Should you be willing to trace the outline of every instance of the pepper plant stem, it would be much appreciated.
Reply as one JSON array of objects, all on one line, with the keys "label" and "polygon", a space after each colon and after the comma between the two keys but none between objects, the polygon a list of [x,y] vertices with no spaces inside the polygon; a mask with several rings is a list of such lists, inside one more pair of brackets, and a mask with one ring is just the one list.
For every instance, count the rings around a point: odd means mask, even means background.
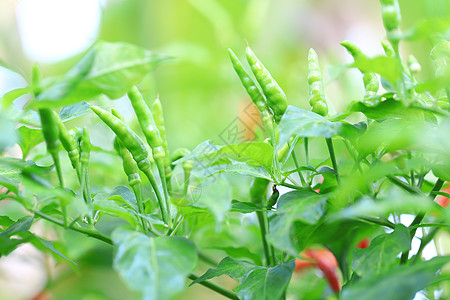
[{"label": "pepper plant stem", "polygon": [[[417,226],[416,228],[415,226],[421,223],[425,216],[425,214],[423,213],[419,213],[414,219],[410,225],[410,239],[412,240],[414,237],[417,230]],[[432,189],[429,194],[429,196],[433,201],[436,196],[435,192],[439,191],[442,187],[444,183],[444,181],[439,178]],[[404,251],[401,256],[400,263],[403,264],[407,262],[409,255],[409,251]]]},{"label": "pepper plant stem", "polygon": [[335,171],[335,175],[338,185],[340,184],[340,181],[338,169],[333,145],[332,140],[331,138],[326,138],[326,141],[330,156],[334,171]]},{"label": "pepper plant stem", "polygon": [[168,214],[167,208],[162,197],[158,187],[155,179],[149,168],[142,170],[147,177],[152,187],[157,198],[163,220],[170,228],[171,224],[170,216]]},{"label": "pepper plant stem", "polygon": [[[110,245],[114,245],[112,239],[100,233],[90,229],[80,228],[69,226],[68,229],[79,232],[85,234],[90,237],[100,240]],[[236,294],[221,287],[215,284],[210,282],[205,281],[198,283],[230,299],[239,300]],[[42,218],[59,226],[64,227],[64,223],[62,221],[55,218],[39,211],[33,211],[34,214]],[[198,279],[199,277],[198,275],[191,273],[188,277],[189,279],[194,280]],[[200,256],[198,257],[201,259],[204,257]]]},{"label": "pepper plant stem", "polygon": [[[211,282],[207,281],[201,281],[203,282],[199,282],[199,284],[204,286],[222,295],[227,298],[235,300],[239,300],[238,296],[234,293],[223,288]],[[192,273],[192,274],[189,275],[188,278],[194,281],[195,280],[199,278],[200,277],[196,275]]]}]

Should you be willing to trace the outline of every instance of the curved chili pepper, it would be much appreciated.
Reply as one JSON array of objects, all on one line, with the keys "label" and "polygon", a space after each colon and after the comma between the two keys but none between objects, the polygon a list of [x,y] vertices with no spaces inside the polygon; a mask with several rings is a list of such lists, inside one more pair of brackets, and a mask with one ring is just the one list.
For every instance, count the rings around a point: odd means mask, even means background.
[{"label": "curved chili pepper", "polygon": [[323,87],[322,76],[316,52],[312,48],[309,50],[308,61],[308,73],[309,95],[309,102],[311,106],[311,110],[315,113],[325,116],[328,114],[328,108],[324,91]]}]

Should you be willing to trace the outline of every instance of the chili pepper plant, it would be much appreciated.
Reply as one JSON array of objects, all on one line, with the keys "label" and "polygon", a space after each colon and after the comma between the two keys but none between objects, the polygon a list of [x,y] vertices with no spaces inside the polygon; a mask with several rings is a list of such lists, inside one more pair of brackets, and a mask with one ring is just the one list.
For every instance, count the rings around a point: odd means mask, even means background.
[{"label": "chili pepper plant", "polygon": [[[19,144],[23,158],[0,157],[1,204],[16,203],[22,208],[19,215],[0,214],[0,256],[5,257],[26,242],[53,256],[58,264],[73,266],[75,258],[66,255],[70,236],[62,238],[66,232],[77,232],[85,239],[97,240],[113,248],[112,266],[130,290],[138,292],[143,299],[172,299],[193,285],[199,285],[229,299],[411,299],[419,292],[427,299],[448,299],[450,295],[447,249],[440,247],[449,233],[450,213],[443,201],[435,202],[435,197],[448,198],[447,182],[450,178],[450,104],[450,28],[448,20],[428,19],[406,30],[400,30],[401,16],[397,0],[380,0],[387,39],[379,44],[385,54],[369,57],[351,41],[340,42],[354,61],[339,67],[341,73],[353,68],[359,70],[359,81],[365,91],[356,99],[336,99],[325,93],[325,72],[318,53],[312,48],[304,61],[308,68],[309,94],[301,99],[303,109],[290,104],[283,90],[248,45],[242,58],[229,48],[230,66],[236,71],[235,88],[240,90],[239,81],[260,114],[260,126],[254,130],[256,139],[219,145],[207,140],[193,149],[170,149],[164,122],[164,100],[146,98],[141,82],[146,75],[169,58],[129,44],[99,41],[87,51],[71,69],[62,76],[43,78],[38,66],[33,66],[28,87],[10,91],[2,96],[0,151],[4,153],[12,145]],[[421,68],[418,60],[399,51],[402,43],[419,40],[428,41],[431,51],[428,60],[434,63],[434,76],[420,76]],[[130,100],[133,118],[124,118],[113,100],[123,97]],[[60,239],[51,239],[32,230],[37,222],[56,232]],[[428,245],[435,245],[437,254],[432,258],[422,255]],[[344,101],[348,104],[343,111],[335,111],[334,101]],[[28,94],[31,99],[19,107],[15,99]],[[230,277],[225,288],[215,278],[220,276]],[[412,222],[401,222],[405,215],[411,216]],[[111,182],[102,182],[101,177],[110,178],[115,175]],[[420,245],[412,250],[414,239]],[[244,49],[235,49],[239,55]]]}]

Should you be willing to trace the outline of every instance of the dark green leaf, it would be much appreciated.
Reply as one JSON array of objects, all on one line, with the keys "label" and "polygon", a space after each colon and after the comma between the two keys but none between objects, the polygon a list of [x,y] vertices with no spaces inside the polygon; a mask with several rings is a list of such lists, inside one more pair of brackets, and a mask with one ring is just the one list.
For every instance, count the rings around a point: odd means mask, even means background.
[{"label": "dark green leaf", "polygon": [[301,191],[293,191],[282,195],[278,200],[276,216],[270,221],[270,231],[267,237],[268,241],[275,247],[281,250],[285,251],[294,256],[298,254],[298,248],[294,240],[294,223],[299,222],[312,225],[316,224],[324,213],[326,202],[326,198],[319,194],[313,192]]},{"label": "dark green leaf", "polygon": [[403,265],[390,270],[379,275],[367,277],[353,283],[351,285],[345,286],[341,294],[341,300],[353,300],[357,299],[374,300],[382,299],[387,300],[412,299],[416,292],[427,287],[436,276],[436,272],[444,265],[450,261],[450,257],[436,257],[428,261],[422,262],[412,265]]},{"label": "dark green leaf", "polygon": [[349,105],[349,110],[355,112],[361,112],[369,118],[376,120],[384,120],[394,118],[399,118],[418,119],[423,118],[423,112],[417,108],[407,107],[400,101],[395,100],[392,98],[387,99],[387,100],[379,102],[377,105],[373,106],[368,105],[362,102],[354,102]]},{"label": "dark green leaf", "polygon": [[216,277],[221,276],[226,274],[227,275],[234,279],[239,279],[252,270],[259,267],[244,261],[235,260],[229,257],[225,257],[218,265],[216,269],[211,269],[213,268],[208,269],[206,273],[201,276],[190,284],[191,285]]},{"label": "dark green leaf", "polygon": [[113,232],[112,237],[114,244],[118,247],[113,262],[114,269],[118,271],[130,288],[137,291],[142,292],[142,299],[148,300],[171,299],[185,288],[185,280],[189,273],[195,269],[197,262],[197,254],[194,245],[189,241],[180,237],[168,237],[168,236],[152,238],[138,232],[119,228]]},{"label": "dark green leaf", "polygon": [[244,247],[228,247],[216,246],[211,248],[211,249],[215,249],[225,251],[230,257],[237,258],[247,258],[251,260],[254,264],[258,265],[262,265],[262,262],[260,256],[255,254],[255,253],[250,252],[248,248]]},{"label": "dark green leaf", "polygon": [[269,300],[280,299],[289,283],[293,271],[295,267],[294,260],[273,267],[261,268],[256,268],[248,273],[240,280],[240,284],[235,290],[240,299],[249,300]]},{"label": "dark green leaf", "polygon": [[363,277],[380,274],[390,269],[397,260],[397,257],[400,252],[410,250],[410,237],[409,230],[403,225],[399,224],[392,233],[378,235],[370,244],[369,248],[361,249],[357,248],[353,250],[353,260],[352,267],[359,276]]},{"label": "dark green leaf", "polygon": [[251,213],[257,211],[263,211],[268,209],[264,207],[253,203],[251,202],[241,202],[236,200],[232,200],[232,206],[230,211],[233,212],[238,212],[246,214],[247,213]]}]

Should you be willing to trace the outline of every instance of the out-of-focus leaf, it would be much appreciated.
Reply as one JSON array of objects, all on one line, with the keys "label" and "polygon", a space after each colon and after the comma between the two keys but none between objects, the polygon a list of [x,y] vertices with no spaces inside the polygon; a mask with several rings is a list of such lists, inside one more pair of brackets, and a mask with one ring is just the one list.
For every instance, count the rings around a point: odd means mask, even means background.
[{"label": "out-of-focus leaf", "polygon": [[422,262],[412,265],[402,265],[387,271],[381,274],[364,278],[349,285],[345,286],[341,294],[341,300],[352,300],[357,299],[374,300],[383,299],[387,300],[410,299],[414,298],[415,293],[428,286],[437,275],[436,272],[444,265],[450,262],[450,257],[444,256],[442,257],[436,257],[428,261]]},{"label": "out-of-focus leaf", "polygon": [[427,124],[416,120],[394,119],[389,119],[382,122],[373,122],[368,128],[364,134],[359,138],[358,143],[360,153],[363,157],[382,147],[387,153],[395,150],[406,149],[409,147],[419,146],[422,142],[422,135],[427,128]]},{"label": "out-of-focus leaf", "polygon": [[[209,175],[223,171],[236,172],[266,176],[267,176],[266,172],[259,170],[255,167],[260,166],[269,171],[272,169],[273,147],[267,143],[261,142],[246,142],[239,144],[224,145],[226,146],[215,145],[209,141],[205,141],[197,146],[190,154],[176,161],[175,164],[181,163],[187,160],[192,160],[201,167],[206,169],[207,175]],[[222,164],[233,164],[236,166],[226,167],[218,167],[218,170],[214,169],[214,165],[219,165]],[[238,164],[238,162],[243,162],[248,164],[250,166],[246,166],[243,164]],[[207,170],[209,166],[213,166],[211,170]]]},{"label": "out-of-focus leaf", "polygon": [[18,132],[20,139],[19,146],[21,147],[23,155],[22,156],[25,160],[28,155],[31,149],[32,149],[43,141],[43,135],[40,129],[33,129],[25,126],[21,126],[18,130]]},{"label": "out-of-focus leaf", "polygon": [[232,200],[231,212],[238,212],[246,214],[247,213],[251,213],[257,211],[263,211],[268,209],[264,207],[253,203],[251,202],[241,202],[236,200]]},{"label": "out-of-focus leaf", "polygon": [[324,213],[326,202],[326,198],[319,194],[313,192],[301,191],[293,191],[282,195],[278,201],[277,208],[277,213],[270,223],[270,231],[267,236],[268,241],[276,248],[285,251],[294,256],[298,254],[298,248],[294,240],[294,222],[300,222],[306,224],[313,225],[317,223]]},{"label": "out-of-focus leaf", "polygon": [[0,100],[2,106],[5,107],[9,107],[12,103],[13,101],[22,96],[30,92],[30,86],[23,88],[18,88],[10,91],[4,94],[2,98]]},{"label": "out-of-focus leaf", "polygon": [[84,101],[80,102],[62,107],[59,113],[59,115],[62,121],[65,122],[87,114],[91,112],[90,108],[90,104]]},{"label": "out-of-focus leaf", "polygon": [[398,61],[395,57],[379,56],[372,58],[367,57],[362,55],[356,57],[353,66],[359,69],[363,73],[367,73],[374,72],[379,74],[395,85],[396,81],[402,76],[401,67]]},{"label": "out-of-focus leaf", "polygon": [[1,130],[0,139],[0,153],[4,152],[3,151],[9,147],[13,146],[17,141],[17,135],[14,122],[10,120],[8,116],[2,112],[0,112],[0,126]]},{"label": "out-of-focus leaf", "polygon": [[392,189],[384,196],[379,199],[375,200],[368,198],[359,199],[357,203],[334,213],[329,216],[329,220],[333,221],[341,219],[350,219],[362,216],[370,216],[377,217],[381,216],[386,217],[390,214],[395,212],[399,214],[417,214],[420,212],[430,212],[439,213],[441,209],[436,205],[425,195],[415,195],[401,191],[396,189]]},{"label": "out-of-focus leaf", "polygon": [[249,249],[245,247],[228,247],[217,246],[210,248],[213,249],[221,250],[227,253],[230,257],[237,258],[246,258],[251,260],[254,264],[258,265],[262,265],[261,257],[258,255],[249,251]]},{"label": "out-of-focus leaf", "polygon": [[92,99],[99,95],[104,94],[112,99],[116,99],[122,96],[134,85],[139,84],[145,75],[151,71],[161,62],[168,59],[167,57],[154,54],[149,51],[130,44],[122,43],[114,43],[99,41],[87,51],[85,55],[63,76],[47,89],[43,91],[32,105],[36,107],[47,107],[67,105],[75,103],[80,101]]},{"label": "out-of-focus leaf", "polygon": [[355,248],[353,251],[353,258],[352,267],[357,274],[361,277],[364,277],[379,274],[389,270],[396,261],[397,257],[400,252],[410,250],[410,235],[408,229],[403,225],[399,224],[392,233],[379,235],[371,242],[369,247],[364,249]]},{"label": "out-of-focus leaf", "polygon": [[406,107],[401,101],[397,101],[392,98],[386,100],[381,102],[374,106],[370,106],[362,102],[354,102],[349,105],[349,111],[356,112],[361,112],[369,118],[376,120],[384,120],[393,118],[412,119],[416,119],[423,118],[423,113],[419,108]]},{"label": "out-of-focus leaf", "polygon": [[141,292],[143,299],[148,300],[171,299],[180,292],[184,290],[186,277],[194,270],[197,264],[197,253],[193,244],[189,241],[180,237],[170,237],[166,236],[153,238],[149,237],[144,234],[134,231],[118,228],[113,232],[112,237],[114,244],[118,247],[114,257],[113,266],[120,274],[131,289]]}]

